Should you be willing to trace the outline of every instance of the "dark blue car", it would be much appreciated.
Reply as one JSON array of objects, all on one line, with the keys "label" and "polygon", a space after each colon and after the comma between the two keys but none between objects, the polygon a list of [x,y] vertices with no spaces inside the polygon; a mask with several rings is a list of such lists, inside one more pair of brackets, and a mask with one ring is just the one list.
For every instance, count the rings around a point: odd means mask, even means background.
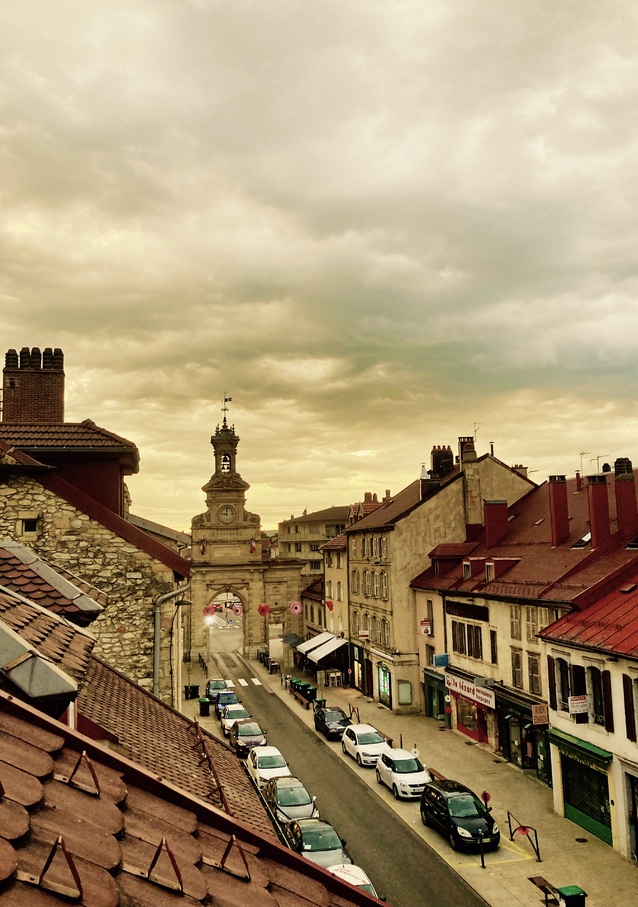
[{"label": "dark blue car", "polygon": [[327,739],[341,739],[345,728],[352,724],[351,720],[347,717],[344,711],[340,707],[326,706],[316,710],[314,714],[314,722],[316,730],[324,734]]}]

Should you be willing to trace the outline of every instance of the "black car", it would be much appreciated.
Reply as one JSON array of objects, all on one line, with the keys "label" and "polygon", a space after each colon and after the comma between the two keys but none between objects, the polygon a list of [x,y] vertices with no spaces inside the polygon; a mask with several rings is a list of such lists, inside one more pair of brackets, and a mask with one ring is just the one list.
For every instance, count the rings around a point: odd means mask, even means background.
[{"label": "black car", "polygon": [[226,706],[232,704],[238,704],[240,701],[234,691],[230,690],[220,690],[217,695],[214,701],[215,703],[215,710],[217,718],[221,721],[221,716]]},{"label": "black car", "polygon": [[232,749],[241,757],[246,757],[252,748],[266,744],[266,734],[255,719],[243,719],[235,722],[230,729],[229,736],[229,742]]},{"label": "black car", "polygon": [[315,710],[314,717],[314,722],[316,730],[324,734],[327,739],[341,739],[345,728],[352,724],[351,720],[347,716],[341,708],[332,706],[321,707]]},{"label": "black car", "polygon": [[481,838],[485,847],[498,847],[500,840],[500,832],[497,824],[491,815],[491,810],[473,791],[456,781],[445,779],[428,782],[421,796],[420,807],[421,818],[424,825],[435,827],[446,836],[453,850],[478,846]]},{"label": "black car", "polygon": [[206,697],[212,702],[214,702],[219,692],[222,690],[228,689],[227,683],[224,679],[218,678],[207,680],[205,691]]},{"label": "black car", "polygon": [[284,824],[296,819],[305,818],[316,818],[320,815],[315,803],[316,798],[310,795],[301,781],[294,777],[274,777],[268,780],[262,789],[262,794],[268,806],[278,822]]},{"label": "black car", "polygon": [[345,843],[330,824],[318,818],[294,820],[283,826],[283,832],[289,847],[312,861],[326,868],[339,864],[351,864],[352,862],[345,848]]}]

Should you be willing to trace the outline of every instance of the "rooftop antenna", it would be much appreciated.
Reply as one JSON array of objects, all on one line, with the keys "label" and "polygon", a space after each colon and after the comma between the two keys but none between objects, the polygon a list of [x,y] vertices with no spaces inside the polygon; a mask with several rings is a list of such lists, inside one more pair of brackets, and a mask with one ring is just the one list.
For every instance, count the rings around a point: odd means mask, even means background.
[{"label": "rooftop antenna", "polygon": [[476,442],[476,436],[480,427],[482,426],[482,423],[475,422],[473,423],[474,429],[474,439]]},{"label": "rooftop antenna", "polygon": [[597,465],[597,472],[600,472],[600,460],[610,456],[611,455],[607,454],[605,455],[598,455],[595,457]]},{"label": "rooftop antenna", "polygon": [[582,475],[584,473],[583,464],[583,457],[585,456],[589,456],[590,458],[590,465],[591,463],[591,452],[587,451],[583,451],[585,452],[580,452],[580,471]]}]

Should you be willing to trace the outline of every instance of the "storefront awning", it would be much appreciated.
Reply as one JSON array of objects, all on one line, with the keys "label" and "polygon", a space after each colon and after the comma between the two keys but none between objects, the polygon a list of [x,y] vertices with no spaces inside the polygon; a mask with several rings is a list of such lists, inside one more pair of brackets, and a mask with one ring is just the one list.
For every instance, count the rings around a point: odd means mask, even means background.
[{"label": "storefront awning", "polygon": [[550,742],[562,752],[578,761],[606,770],[613,758],[613,753],[566,733],[551,727],[548,735]]},{"label": "storefront awning", "polygon": [[308,655],[309,659],[317,663],[323,658],[335,651],[342,646],[346,644],[347,640],[339,637],[333,637],[332,639],[320,646],[312,650]]},{"label": "storefront awning", "polygon": [[334,634],[327,632],[323,632],[297,645],[297,651],[304,653],[304,654],[334,638]]},{"label": "storefront awning", "polygon": [[295,647],[303,642],[303,638],[297,634],[293,633],[283,635],[283,643],[290,646]]}]

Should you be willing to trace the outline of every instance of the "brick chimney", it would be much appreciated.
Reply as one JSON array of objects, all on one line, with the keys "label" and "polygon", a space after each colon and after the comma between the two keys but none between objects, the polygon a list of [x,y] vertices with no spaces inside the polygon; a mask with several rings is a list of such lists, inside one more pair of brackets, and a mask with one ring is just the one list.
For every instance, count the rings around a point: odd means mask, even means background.
[{"label": "brick chimney", "polygon": [[633,537],[638,530],[638,508],[637,504],[635,482],[632,463],[629,458],[619,458],[614,461],[615,480],[614,484],[618,529],[623,537]]},{"label": "brick chimney", "polygon": [[488,548],[496,545],[507,535],[509,526],[508,517],[508,505],[506,500],[484,500],[484,515],[486,546]]},{"label": "brick chimney", "polygon": [[432,447],[431,454],[431,471],[432,476],[437,476],[442,478],[450,472],[454,466],[454,456],[450,446],[442,446],[438,445]]},{"label": "brick chimney", "polygon": [[480,485],[479,465],[475,449],[473,437],[463,436],[458,439],[459,448],[460,466],[463,474],[466,533],[468,540],[472,540],[482,531],[484,514]]},{"label": "brick chimney", "polygon": [[588,487],[589,518],[591,534],[591,546],[593,550],[609,539],[611,534],[606,474],[598,474],[587,477]]},{"label": "brick chimney", "polygon": [[566,479],[565,475],[555,475],[549,477],[549,497],[552,543],[553,546],[558,546],[568,538],[570,533],[569,522],[568,503],[568,499]]},{"label": "brick chimney", "polygon": [[64,423],[64,393],[65,389],[64,358],[61,349],[46,348],[42,354],[38,348],[30,349],[24,346],[19,354],[13,349],[8,350],[5,359],[5,367],[3,371],[3,399],[2,422],[7,423]]}]

